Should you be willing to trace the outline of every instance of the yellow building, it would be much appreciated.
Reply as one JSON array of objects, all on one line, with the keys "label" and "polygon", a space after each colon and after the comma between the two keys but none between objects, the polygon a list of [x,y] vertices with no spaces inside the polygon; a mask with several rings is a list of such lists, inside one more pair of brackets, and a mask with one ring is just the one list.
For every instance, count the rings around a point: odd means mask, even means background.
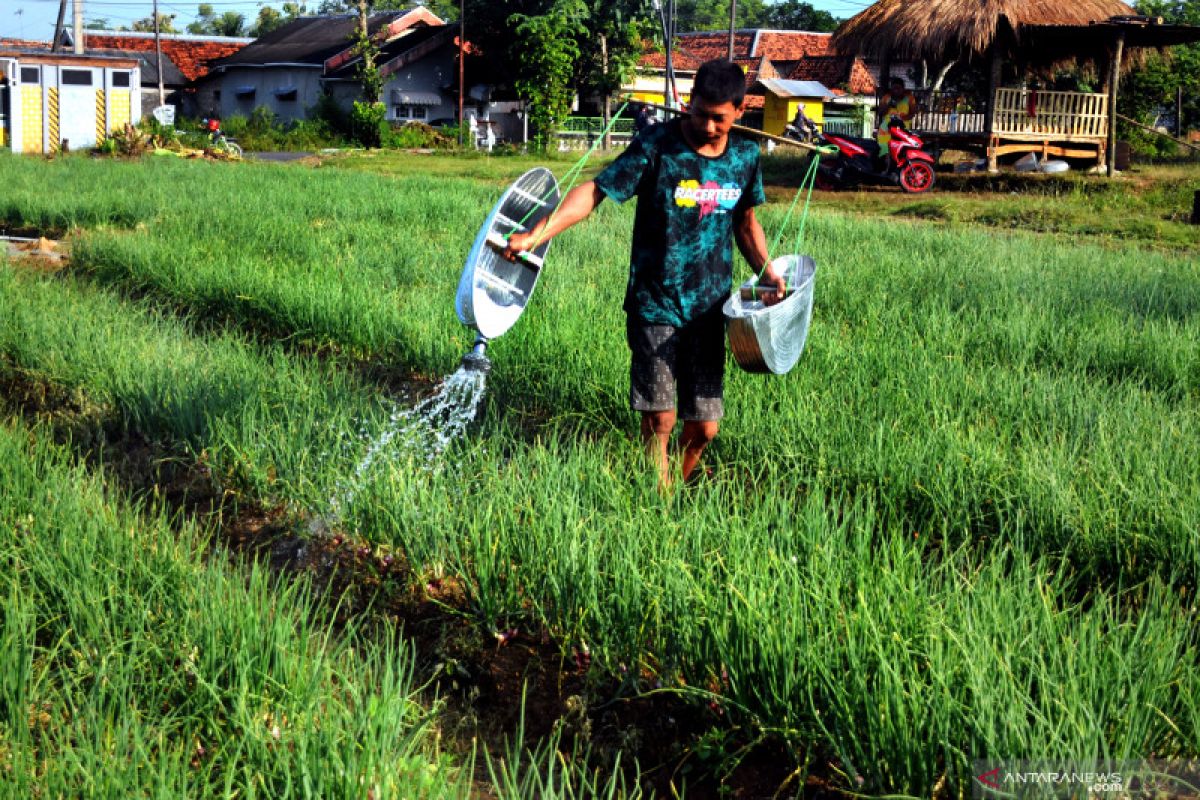
[{"label": "yellow building", "polygon": [[806,116],[821,128],[824,122],[824,102],[835,95],[822,84],[816,81],[785,80],[779,79],[765,79],[757,81],[749,93],[764,95],[763,116],[763,131],[770,134],[782,135],[786,125],[792,121],[798,108],[803,107]]},{"label": "yellow building", "polygon": [[127,123],[137,124],[141,118],[140,79],[138,63],[135,59],[67,54],[0,50],[0,146],[10,147],[14,153],[58,153],[65,145],[74,150],[93,148],[110,133],[120,129]]}]

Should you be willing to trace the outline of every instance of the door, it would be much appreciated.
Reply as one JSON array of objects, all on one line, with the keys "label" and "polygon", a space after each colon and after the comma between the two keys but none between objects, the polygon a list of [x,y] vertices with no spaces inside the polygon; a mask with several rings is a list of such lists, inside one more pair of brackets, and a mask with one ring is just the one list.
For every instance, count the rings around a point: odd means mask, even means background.
[{"label": "door", "polygon": [[60,139],[68,141],[71,150],[76,151],[95,147],[98,142],[98,130],[103,133],[105,109],[101,68],[88,67],[64,67],[59,71],[59,101]]}]

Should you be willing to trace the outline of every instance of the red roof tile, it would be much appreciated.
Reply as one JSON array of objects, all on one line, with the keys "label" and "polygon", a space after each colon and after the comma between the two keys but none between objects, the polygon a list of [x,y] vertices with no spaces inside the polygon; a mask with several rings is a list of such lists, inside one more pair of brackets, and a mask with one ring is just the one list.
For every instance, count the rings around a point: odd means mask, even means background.
[{"label": "red roof tile", "polygon": [[[189,82],[208,74],[210,61],[230,55],[245,47],[250,41],[209,40],[192,37],[184,39],[165,36],[161,38],[161,51],[173,62]],[[114,32],[102,33],[87,31],[85,45],[89,52],[95,50],[135,52],[152,52],[156,48],[153,37],[130,35]],[[0,38],[0,46],[26,50],[49,50],[50,42],[4,38]]]},{"label": "red roof tile", "polygon": [[[207,75],[211,61],[231,55],[246,46],[247,42],[233,42],[213,40],[179,39],[161,38],[162,52],[172,60],[190,82]],[[86,41],[88,47],[134,51],[153,51],[155,46],[153,38],[123,36],[119,34],[96,34],[88,33]]]}]

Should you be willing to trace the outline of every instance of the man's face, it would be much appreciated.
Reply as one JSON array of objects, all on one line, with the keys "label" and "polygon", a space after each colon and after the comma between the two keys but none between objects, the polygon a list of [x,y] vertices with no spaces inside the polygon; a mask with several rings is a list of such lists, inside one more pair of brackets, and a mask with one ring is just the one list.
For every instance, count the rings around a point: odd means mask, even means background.
[{"label": "man's face", "polygon": [[737,106],[730,102],[713,105],[698,97],[693,97],[689,109],[688,123],[695,139],[704,144],[713,145],[724,140],[737,120],[741,118],[745,105]]}]

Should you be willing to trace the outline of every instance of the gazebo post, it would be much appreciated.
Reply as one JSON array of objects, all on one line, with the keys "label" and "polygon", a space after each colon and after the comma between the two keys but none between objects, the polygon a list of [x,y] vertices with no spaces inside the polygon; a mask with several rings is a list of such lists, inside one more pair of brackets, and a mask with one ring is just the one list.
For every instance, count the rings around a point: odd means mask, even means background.
[{"label": "gazebo post", "polygon": [[995,137],[996,109],[996,99],[1001,79],[1002,60],[997,45],[994,41],[991,47],[991,54],[987,106],[988,111],[985,125],[987,164],[988,172],[993,173],[998,172]]},{"label": "gazebo post", "polygon": [[1125,30],[1118,30],[1110,70],[1108,93],[1108,127],[1107,158],[1107,176],[1111,179],[1115,175],[1116,145],[1117,101],[1119,93],[1120,70],[1125,40]]}]

